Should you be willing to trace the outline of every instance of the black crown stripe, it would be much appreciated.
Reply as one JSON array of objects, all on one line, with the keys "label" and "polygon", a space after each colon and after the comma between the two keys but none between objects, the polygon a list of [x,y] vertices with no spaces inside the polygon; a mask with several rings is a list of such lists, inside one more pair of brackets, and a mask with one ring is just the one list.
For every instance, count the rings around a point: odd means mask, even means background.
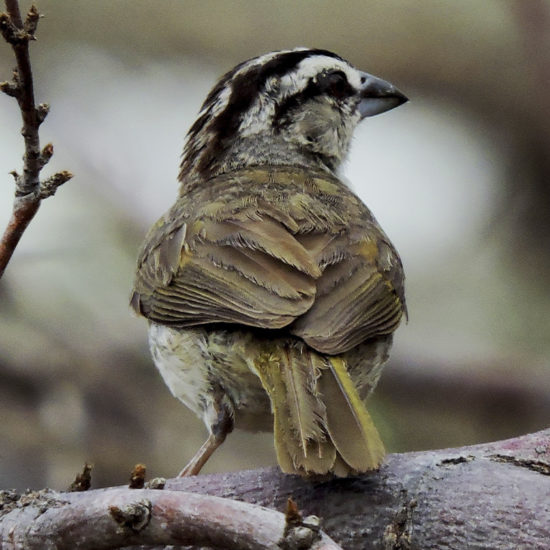
[{"label": "black crown stripe", "polygon": [[241,63],[223,75],[208,95],[201,108],[202,114],[194,123],[188,132],[186,148],[180,174],[181,178],[187,164],[194,163],[197,159],[195,154],[191,159],[187,155],[194,147],[191,142],[201,131],[211,118],[211,110],[221,92],[231,83],[231,94],[225,109],[215,117],[209,130],[210,136],[209,142],[201,152],[200,163],[196,167],[199,173],[208,171],[224,148],[226,140],[232,137],[237,131],[244,115],[265,85],[267,80],[275,76],[280,77],[294,70],[299,63],[305,59],[316,56],[325,56],[343,60],[340,56],[327,50],[319,49],[309,49],[283,52],[261,65],[252,65],[249,70],[235,76],[241,69],[252,62],[255,58],[250,59]]}]

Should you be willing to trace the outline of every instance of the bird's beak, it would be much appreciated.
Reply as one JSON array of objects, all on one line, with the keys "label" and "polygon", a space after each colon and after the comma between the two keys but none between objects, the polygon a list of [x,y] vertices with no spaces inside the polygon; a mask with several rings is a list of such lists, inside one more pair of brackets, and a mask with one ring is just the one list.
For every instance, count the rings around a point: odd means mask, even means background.
[{"label": "bird's beak", "polygon": [[360,95],[361,99],[358,108],[361,115],[361,119],[383,113],[396,107],[408,101],[408,99],[403,93],[390,83],[367,73],[362,73],[362,85],[360,91]]}]

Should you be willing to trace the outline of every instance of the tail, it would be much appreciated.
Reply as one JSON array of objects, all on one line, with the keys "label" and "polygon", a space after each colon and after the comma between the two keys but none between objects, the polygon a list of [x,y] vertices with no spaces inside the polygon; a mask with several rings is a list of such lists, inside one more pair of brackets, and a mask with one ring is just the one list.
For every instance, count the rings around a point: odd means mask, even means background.
[{"label": "tail", "polygon": [[254,362],[254,368],[269,396],[274,417],[274,436],[278,462],[283,472],[303,475],[331,473],[343,477],[379,468],[384,456],[384,448],[376,428],[347,371],[345,361],[338,357],[322,356],[304,345],[286,345],[268,354],[264,354]]}]

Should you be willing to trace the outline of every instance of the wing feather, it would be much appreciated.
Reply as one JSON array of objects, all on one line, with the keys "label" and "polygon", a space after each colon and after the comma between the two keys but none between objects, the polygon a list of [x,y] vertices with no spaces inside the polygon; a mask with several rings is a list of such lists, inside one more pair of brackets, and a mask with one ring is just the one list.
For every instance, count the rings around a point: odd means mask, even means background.
[{"label": "wing feather", "polygon": [[341,236],[327,244],[322,252],[326,258],[332,258],[333,263],[328,266],[317,283],[317,295],[313,306],[290,327],[291,332],[300,337],[318,351],[330,354],[342,353],[354,347],[366,339],[381,335],[389,334],[395,330],[400,322],[404,311],[404,306],[392,281],[393,272],[384,268],[379,259],[378,241],[375,227],[359,236],[359,242],[350,242],[353,237],[349,236],[347,244]]},{"label": "wing feather", "polygon": [[261,220],[240,220],[236,219],[220,222],[211,220],[203,222],[199,230],[200,235],[203,239],[216,244],[261,251],[313,277],[318,277],[321,273],[318,266],[303,246],[278,222],[266,218]]},{"label": "wing feather", "polygon": [[[207,323],[235,323],[264,328],[281,328],[289,324],[311,307],[316,293],[315,277],[321,274],[313,258],[285,227],[272,219],[255,220],[243,213],[229,212],[227,219],[192,218],[178,226],[172,221],[169,225],[161,220],[141,255],[131,303],[135,310],[154,321],[184,328]],[[158,234],[165,230],[164,238]]]}]

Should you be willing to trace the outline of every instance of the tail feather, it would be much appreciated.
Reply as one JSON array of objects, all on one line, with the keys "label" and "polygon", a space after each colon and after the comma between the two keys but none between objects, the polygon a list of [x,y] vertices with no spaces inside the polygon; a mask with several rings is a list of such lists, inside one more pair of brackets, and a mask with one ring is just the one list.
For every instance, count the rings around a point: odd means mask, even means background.
[{"label": "tail feather", "polygon": [[264,388],[270,397],[272,411],[274,418],[275,448],[279,465],[282,471],[288,473],[293,473],[295,470],[295,461],[294,457],[300,454],[298,449],[294,449],[292,445],[288,444],[281,444],[281,442],[295,442],[295,436],[291,422],[289,406],[286,399],[277,397],[286,395],[286,390],[283,379],[280,375],[280,360],[277,355],[267,353],[261,355],[253,364],[254,370],[258,375]]},{"label": "tail feather", "polygon": [[257,358],[254,362],[254,368],[270,398],[274,421],[274,436],[278,462],[284,472],[304,475],[332,473],[341,477],[378,468],[384,458],[384,448],[377,431],[347,371],[345,361],[340,358],[322,356],[304,345],[289,345]]},{"label": "tail feather", "polygon": [[332,472],[335,476],[340,477],[347,477],[358,473],[355,470],[351,468],[349,464],[347,464],[339,453],[336,453],[336,459],[332,468]]},{"label": "tail feather", "polygon": [[282,471],[286,473],[296,473],[296,457],[299,453],[295,452],[291,454],[290,446],[282,443],[284,441],[289,441],[293,440],[293,435],[289,427],[288,420],[289,416],[279,409],[273,408],[272,404],[274,419],[275,448],[277,457],[277,461]]},{"label": "tail feather", "polygon": [[325,408],[316,391],[314,367],[307,350],[298,350],[288,346],[283,352],[280,364],[280,371],[286,390],[286,395],[290,416],[290,421],[298,437],[303,454],[307,457],[308,453],[308,441],[322,442],[325,438],[323,427],[325,412]]},{"label": "tail feather", "polygon": [[384,447],[377,430],[356,389],[347,371],[345,362],[341,359],[336,357],[329,357],[329,369],[319,381],[320,389],[326,404],[327,416],[327,429],[331,439],[345,463],[358,472],[362,472],[375,469],[381,465],[385,453]]},{"label": "tail feather", "polygon": [[333,471],[337,453],[335,448],[331,441],[328,439],[323,441],[308,441],[306,453],[295,455],[293,462],[294,466],[290,473],[299,473],[303,474],[307,473],[326,474]]}]

